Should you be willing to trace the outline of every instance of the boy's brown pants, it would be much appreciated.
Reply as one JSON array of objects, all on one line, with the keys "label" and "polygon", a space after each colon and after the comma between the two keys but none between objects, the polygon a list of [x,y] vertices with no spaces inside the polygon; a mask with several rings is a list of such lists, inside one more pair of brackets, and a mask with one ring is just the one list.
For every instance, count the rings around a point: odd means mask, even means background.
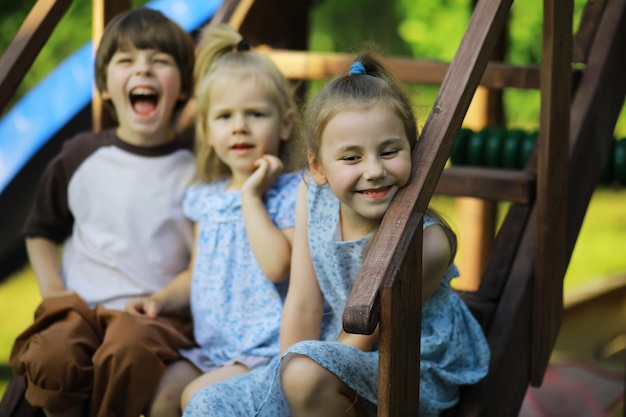
[{"label": "boy's brown pants", "polygon": [[36,311],[34,323],[17,338],[11,353],[10,364],[16,374],[25,376],[27,380],[26,398],[31,405],[55,412],[61,412],[83,405],[88,408],[90,417],[139,417],[156,389],[166,364],[180,359],[177,349],[192,346],[190,320],[179,317],[162,317],[151,319],[101,307],[90,308],[83,299],[76,295],[69,295],[44,300]]}]

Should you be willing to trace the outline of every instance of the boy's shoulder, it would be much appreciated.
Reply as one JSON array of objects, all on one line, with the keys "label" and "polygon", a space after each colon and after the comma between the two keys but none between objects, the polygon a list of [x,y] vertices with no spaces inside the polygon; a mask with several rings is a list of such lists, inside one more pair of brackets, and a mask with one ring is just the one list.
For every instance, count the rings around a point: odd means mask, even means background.
[{"label": "boy's shoulder", "polygon": [[97,132],[89,131],[81,132],[66,140],[63,144],[61,155],[67,157],[71,157],[79,159],[83,159],[101,147],[113,145],[116,137],[114,129],[111,129]]}]

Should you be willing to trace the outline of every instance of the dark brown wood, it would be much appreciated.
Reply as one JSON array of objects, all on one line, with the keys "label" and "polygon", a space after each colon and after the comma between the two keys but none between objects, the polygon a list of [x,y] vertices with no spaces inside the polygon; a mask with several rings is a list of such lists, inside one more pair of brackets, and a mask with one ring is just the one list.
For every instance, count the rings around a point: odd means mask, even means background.
[{"label": "dark brown wood", "polygon": [[[342,53],[303,52],[272,49],[261,50],[270,56],[288,78],[309,80],[335,76],[346,67],[353,55]],[[535,65],[520,66],[498,62],[490,62],[481,79],[480,85],[492,89],[517,88],[522,89],[539,89],[540,67]],[[426,60],[421,60],[404,57],[387,57],[387,61],[391,70],[404,82],[427,85],[441,85],[450,64],[445,62]]]},{"label": "dark brown wood", "polygon": [[224,0],[213,16],[208,26],[213,26],[222,23],[229,23],[233,28],[237,29],[241,26],[241,22],[246,13],[249,11],[251,5],[251,1],[231,0]]},{"label": "dark brown wood", "polygon": [[567,267],[565,248],[567,205],[569,120],[572,87],[570,73],[571,64],[573,0],[544,0],[541,84],[541,107],[539,139],[537,145],[538,152],[537,179],[535,263],[535,275],[533,295],[533,316],[531,384],[540,386],[562,319],[563,278]]},{"label": "dark brown wood", "polygon": [[381,304],[379,350],[378,411],[378,416],[398,416],[405,415],[407,410],[419,410],[419,378],[414,377],[420,370],[421,298],[421,288],[423,217],[419,222],[413,240],[409,246],[408,253],[398,275],[398,279],[389,285],[384,285],[381,289]]},{"label": "dark brown wood", "polygon": [[599,24],[606,5],[606,0],[589,0],[585,5],[583,13],[581,17],[580,23],[574,39],[572,57],[572,62],[577,63],[587,63],[591,46]]},{"label": "dark brown wood", "polygon": [[34,5],[12,41],[7,48],[0,59],[0,115],[13,95],[42,48],[45,44],[58,23],[68,9],[72,2],[71,0],[39,0]]},{"label": "dark brown wood", "polygon": [[45,417],[45,414],[42,409],[31,406],[24,397],[26,389],[26,381],[24,377],[17,376],[13,376],[9,381],[4,394],[0,402],[0,416],[5,417]]},{"label": "dark brown wood", "polygon": [[[532,308],[533,263],[535,239],[534,214],[531,212],[529,221],[525,227],[512,261],[509,265],[510,271],[505,280],[506,284],[498,301],[492,322],[487,333],[487,338],[491,349],[490,370],[487,376],[475,385],[465,388],[459,405],[452,415],[467,417],[496,417],[517,415],[528,385],[530,358],[530,335]],[[506,220],[510,222],[523,219],[526,213],[519,210]],[[496,241],[496,249],[500,242]]]},{"label": "dark brown wood", "polygon": [[[209,26],[219,25],[217,24],[225,23],[237,30],[240,31],[244,21],[250,17],[250,11],[256,0],[225,0],[218,9],[209,23]],[[264,2],[259,0],[258,2],[262,3]]]},{"label": "dark brown wood", "polygon": [[605,12],[602,16],[584,75],[575,94],[571,107],[570,130],[571,134],[569,166],[569,181],[571,185],[568,196],[568,205],[566,251],[569,259],[573,250],[591,197],[597,186],[603,168],[614,142],[613,135],[614,127],[623,105],[626,92],[626,61],[623,54],[626,49],[626,3],[622,0],[608,0]]},{"label": "dark brown wood", "polygon": [[379,316],[378,291],[382,284],[392,281],[400,268],[417,227],[416,217],[426,209],[445,165],[470,102],[508,15],[512,0],[479,2],[470,20],[467,31],[445,77],[432,111],[422,131],[422,135],[413,153],[413,170],[409,183],[396,195],[383,219],[380,229],[376,235],[357,281],[349,298],[344,313],[344,329],[354,333],[372,333],[378,322]]},{"label": "dark brown wood", "polygon": [[522,171],[502,169],[454,166],[444,170],[434,192],[443,195],[473,197],[491,201],[506,201],[527,204],[534,200],[536,178],[531,174]]},{"label": "dark brown wood", "polygon": [[[130,0],[92,0],[92,42],[96,50],[99,43],[106,25],[114,16],[131,8]],[[117,123],[111,109],[107,108],[96,88],[94,88],[92,100],[92,118],[94,131],[99,131],[109,127],[115,126]]]}]

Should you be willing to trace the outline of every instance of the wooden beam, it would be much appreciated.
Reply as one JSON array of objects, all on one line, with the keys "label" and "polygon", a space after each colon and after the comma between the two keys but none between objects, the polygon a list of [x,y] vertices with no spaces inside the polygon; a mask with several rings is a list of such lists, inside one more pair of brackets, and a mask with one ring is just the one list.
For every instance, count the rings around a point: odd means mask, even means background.
[{"label": "wooden beam", "polygon": [[[95,54],[106,25],[114,16],[130,9],[131,5],[130,0],[92,0],[92,41]],[[92,113],[93,127],[94,131],[99,131],[112,126],[116,124],[115,118],[109,109],[105,109],[104,103],[97,90],[94,85],[92,104]]]},{"label": "wooden beam", "polygon": [[221,5],[209,23],[209,26],[214,26],[222,23],[226,23],[230,26],[239,31],[240,28],[250,9],[254,3],[254,0],[224,0]]},{"label": "wooden beam", "polygon": [[48,39],[60,20],[64,16],[72,2],[71,0],[39,0],[34,5],[12,41],[7,48],[0,59],[0,114],[2,112]]},{"label": "wooden beam", "polygon": [[606,0],[591,0],[586,3],[577,32],[576,33],[574,40],[572,56],[572,62],[577,63],[586,63],[588,60],[589,53],[603,13],[606,5]]},{"label": "wooden beam", "polygon": [[420,356],[415,352],[420,352],[421,332],[421,278],[422,264],[423,218],[419,219],[416,232],[408,250],[408,254],[398,274],[398,280],[381,288],[381,304],[379,348],[378,397],[378,416],[397,416],[406,415],[407,410],[419,410],[419,378],[415,376],[420,369]]},{"label": "wooden beam", "polygon": [[544,0],[541,81],[541,107],[539,139],[537,145],[538,156],[537,175],[535,270],[533,297],[533,326],[531,350],[531,383],[536,386],[540,385],[556,339],[562,318],[563,280],[567,266],[565,249],[567,212],[569,123],[572,85],[571,78],[573,0]]},{"label": "wooden beam", "polygon": [[452,196],[472,197],[492,201],[509,201],[524,204],[528,204],[534,200],[535,194],[535,177],[527,172],[514,170],[455,166],[444,170],[435,190],[437,194]]},{"label": "wooden beam", "polygon": [[[530,227],[525,230],[512,262],[507,266],[510,270],[503,292],[498,301],[487,336],[491,352],[489,372],[486,377],[476,384],[466,387],[462,390],[463,400],[453,416],[474,417],[488,417],[517,416],[528,385],[530,357],[530,334],[532,307],[532,263],[527,260],[532,259],[534,248],[534,227]],[[521,212],[516,213],[522,220],[526,215]]]},{"label": "wooden beam", "polygon": [[626,2],[622,0],[607,0],[607,5],[598,28],[585,71],[572,102],[570,124],[571,137],[569,151],[569,182],[571,186],[568,195],[567,237],[566,248],[568,260],[572,253],[592,195],[598,184],[602,170],[615,140],[613,136],[615,125],[623,106],[626,93],[626,61],[623,54],[626,49]]},{"label": "wooden beam", "polygon": [[[343,53],[330,53],[295,51],[272,49],[262,46],[259,51],[267,54],[288,78],[311,80],[334,76],[347,66],[354,55]],[[522,89],[539,89],[540,67],[535,65],[520,66],[498,62],[489,62],[479,85],[493,89],[515,88]],[[387,57],[386,60],[390,68],[403,82],[427,85],[437,85],[441,84],[450,65],[449,63],[429,60],[420,60],[403,57]]]}]

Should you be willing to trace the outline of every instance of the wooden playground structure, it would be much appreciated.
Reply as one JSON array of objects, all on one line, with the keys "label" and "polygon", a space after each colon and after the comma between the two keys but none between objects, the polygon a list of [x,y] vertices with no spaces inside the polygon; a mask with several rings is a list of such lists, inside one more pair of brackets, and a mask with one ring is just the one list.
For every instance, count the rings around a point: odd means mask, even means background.
[{"label": "wooden playground structure", "polygon": [[[572,36],[573,0],[543,0],[542,65],[512,65],[502,62],[501,38],[513,0],[478,0],[455,57],[450,63],[423,61],[405,57],[388,57],[390,66],[402,80],[409,83],[441,85],[413,155],[414,168],[410,182],[394,199],[368,254],[343,316],[345,330],[356,333],[371,333],[380,323],[380,351],[378,416],[403,416],[419,408],[419,382],[421,259],[413,256],[422,243],[422,216],[434,193],[480,200],[486,209],[500,201],[512,202],[495,239],[489,238],[479,246],[485,249],[478,268],[482,273],[477,287],[460,293],[483,327],[493,353],[488,376],[478,384],[463,388],[460,402],[444,416],[516,416],[528,386],[540,386],[563,321],[563,279],[590,200],[614,141],[613,131],[626,95],[626,2],[622,0],[588,0],[577,33]],[[307,52],[308,18],[313,2],[280,0],[225,0],[210,23],[228,22],[256,44],[261,44],[289,78],[296,80],[314,80],[335,75],[350,58],[344,54]],[[512,169],[447,165],[468,109],[479,87],[487,101],[486,125],[494,126],[502,122],[498,110],[502,91],[508,88],[537,89],[541,91],[541,116],[535,149],[522,169]],[[0,109],[4,108],[37,54],[68,7],[72,0],[40,0],[35,4],[22,31],[0,59]],[[93,0],[94,40],[98,39],[110,17],[131,7],[128,0]],[[35,415],[20,395],[19,382],[12,383],[0,408],[12,411],[10,416]],[[95,130],[112,124],[96,98],[91,106]]]}]

